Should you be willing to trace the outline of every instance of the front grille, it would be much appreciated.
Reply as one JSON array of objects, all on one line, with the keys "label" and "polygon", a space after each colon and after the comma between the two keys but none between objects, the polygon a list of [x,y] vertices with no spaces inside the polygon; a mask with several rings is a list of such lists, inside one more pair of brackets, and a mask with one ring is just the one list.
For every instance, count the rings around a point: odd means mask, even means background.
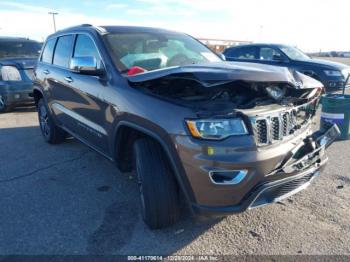
[{"label": "front grille", "polygon": [[279,113],[274,115],[264,117],[260,117],[252,121],[254,134],[257,142],[258,146],[261,146],[275,143],[282,140],[292,134],[297,130],[302,128],[308,121],[311,117],[311,114],[305,110],[299,108],[298,110],[296,109]]},{"label": "front grille", "polygon": [[271,133],[271,139],[274,140],[280,140],[281,138],[280,132],[282,127],[280,124],[280,118],[278,117],[272,117],[271,120],[271,125],[270,129]]},{"label": "front grille", "polygon": [[257,137],[258,143],[262,144],[266,144],[268,142],[267,125],[267,120],[265,119],[260,119],[262,120],[257,120],[256,123],[255,128],[255,132]]},{"label": "front grille", "polygon": [[290,118],[290,114],[287,112],[282,115],[282,135],[285,136],[289,135],[289,129],[290,123],[289,125]]},{"label": "front grille", "polygon": [[293,180],[287,183],[280,186],[273,190],[273,195],[270,196],[270,200],[272,200],[280,197],[285,195],[294,190],[298,188],[304,184],[310,181],[313,176],[313,174],[309,174],[309,175],[302,177],[298,179]]},{"label": "front grille", "polygon": [[285,183],[281,185],[266,189],[263,193],[261,193],[251,206],[251,207],[255,207],[274,202],[278,199],[297,189],[303,185],[311,181],[312,177],[315,175],[313,174],[309,174],[302,177]]}]

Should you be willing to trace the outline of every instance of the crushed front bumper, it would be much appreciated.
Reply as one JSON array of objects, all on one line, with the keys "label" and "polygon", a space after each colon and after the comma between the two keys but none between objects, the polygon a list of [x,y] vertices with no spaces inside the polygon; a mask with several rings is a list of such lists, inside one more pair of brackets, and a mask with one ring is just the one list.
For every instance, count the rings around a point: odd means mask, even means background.
[{"label": "crushed front bumper", "polygon": [[247,193],[239,204],[232,206],[209,206],[194,204],[193,207],[197,214],[207,216],[221,216],[233,213],[238,213],[253,208],[258,207],[276,202],[295,194],[308,186],[315,177],[319,175],[321,170],[325,165],[328,159],[325,153],[326,148],[332,144],[335,139],[339,136],[340,132],[337,126],[333,125],[324,132],[319,131],[306,138],[303,143],[296,147],[281,164],[281,166],[269,174],[267,181],[257,185],[248,193]]}]

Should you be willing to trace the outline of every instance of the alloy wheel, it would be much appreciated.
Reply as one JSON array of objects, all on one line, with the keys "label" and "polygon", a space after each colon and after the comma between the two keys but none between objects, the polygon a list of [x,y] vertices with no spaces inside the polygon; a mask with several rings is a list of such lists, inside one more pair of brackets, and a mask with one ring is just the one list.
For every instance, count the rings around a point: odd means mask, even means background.
[{"label": "alloy wheel", "polygon": [[146,207],[145,206],[145,202],[143,188],[142,178],[141,177],[138,163],[138,158],[136,158],[136,169],[137,180],[139,192],[140,202],[141,202],[142,216],[145,217],[145,211]]},{"label": "alloy wheel", "polygon": [[49,118],[47,110],[45,106],[43,105],[42,105],[39,110],[39,118],[40,126],[41,130],[45,137],[49,137],[50,133]]}]

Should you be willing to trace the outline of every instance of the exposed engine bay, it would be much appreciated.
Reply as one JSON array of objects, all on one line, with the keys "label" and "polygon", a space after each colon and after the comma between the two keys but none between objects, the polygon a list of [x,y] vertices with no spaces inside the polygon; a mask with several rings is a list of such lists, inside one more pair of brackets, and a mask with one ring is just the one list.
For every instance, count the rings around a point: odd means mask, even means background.
[{"label": "exposed engine bay", "polygon": [[193,109],[199,118],[224,118],[229,116],[233,117],[237,116],[249,123],[258,146],[265,146],[283,141],[291,136],[309,128],[312,119],[316,112],[318,102],[323,89],[320,83],[297,72],[281,71],[271,77],[271,75],[261,71],[253,72],[247,71],[240,74],[236,71],[233,76],[229,74],[233,71],[222,70],[210,69],[208,73],[203,71],[195,72],[180,72],[151,76],[145,74],[134,81],[129,81],[131,86],[150,95]]},{"label": "exposed engine bay", "polygon": [[317,90],[310,88],[297,89],[289,83],[283,82],[250,82],[238,80],[222,81],[201,81],[197,79],[190,74],[177,74],[163,77],[142,82],[132,83],[132,86],[154,95],[173,100],[180,104],[198,109],[216,111],[220,111],[226,108],[233,109],[252,109],[259,106],[263,106],[275,104],[286,106],[296,106],[306,103],[317,94]]}]

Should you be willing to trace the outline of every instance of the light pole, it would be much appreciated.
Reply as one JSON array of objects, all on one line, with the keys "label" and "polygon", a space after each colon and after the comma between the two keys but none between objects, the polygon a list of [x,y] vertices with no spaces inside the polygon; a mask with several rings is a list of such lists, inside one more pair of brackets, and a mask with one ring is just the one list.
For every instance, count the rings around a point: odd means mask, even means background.
[{"label": "light pole", "polygon": [[56,32],[56,26],[55,15],[59,15],[58,14],[57,12],[48,12],[49,15],[52,15],[53,20],[54,32]]},{"label": "light pole", "polygon": [[259,36],[259,41],[262,42],[263,33],[264,27],[263,25],[260,25]]}]

